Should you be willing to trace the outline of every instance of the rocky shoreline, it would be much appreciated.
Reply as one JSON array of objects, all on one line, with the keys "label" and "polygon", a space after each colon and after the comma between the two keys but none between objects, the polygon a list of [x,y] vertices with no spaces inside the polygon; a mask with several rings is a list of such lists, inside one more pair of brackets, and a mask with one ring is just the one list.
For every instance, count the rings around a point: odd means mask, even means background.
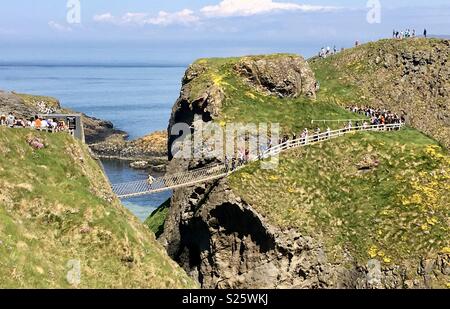
[{"label": "rocky shoreline", "polygon": [[112,159],[126,161],[130,161],[130,167],[135,169],[148,170],[159,173],[165,172],[168,161],[167,156],[167,133],[163,131],[154,132],[144,137],[131,141],[126,140],[126,136],[120,134],[112,135],[102,142],[89,145],[91,149],[96,155],[98,157],[104,159]]},{"label": "rocky shoreline", "polygon": [[[167,132],[155,132],[137,140],[127,141],[128,134],[121,130],[116,129],[112,122],[92,117],[82,114],[86,142],[97,158],[102,159],[113,159],[117,160],[130,161],[130,168],[149,170],[156,173],[161,173],[165,172],[167,163]],[[61,113],[63,114],[76,113],[75,111],[62,107],[60,103],[57,99],[51,97],[22,94],[0,90],[0,114],[7,114],[12,111],[17,118],[23,118],[27,119],[38,114],[47,113]]]}]

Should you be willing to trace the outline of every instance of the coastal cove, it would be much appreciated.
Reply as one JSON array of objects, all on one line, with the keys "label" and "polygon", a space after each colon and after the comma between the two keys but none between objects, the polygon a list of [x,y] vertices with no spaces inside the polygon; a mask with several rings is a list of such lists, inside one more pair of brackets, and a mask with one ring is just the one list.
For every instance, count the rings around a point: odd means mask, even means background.
[{"label": "coastal cove", "polygon": [[[129,139],[136,139],[157,130],[166,130],[172,106],[179,92],[181,80],[186,67],[169,65],[141,66],[132,66],[106,65],[102,64],[85,66],[63,65],[47,63],[43,65],[22,65],[18,63],[4,64],[0,66],[1,89],[6,90],[39,95],[43,94],[57,98],[63,107],[72,109],[100,119],[111,121],[117,129],[123,130],[129,135]],[[130,161],[102,159],[104,169],[111,183],[118,183],[145,179],[149,176],[146,171],[130,169]],[[165,193],[127,200],[122,203],[135,215],[143,221],[160,205],[170,197],[171,193]]]}]

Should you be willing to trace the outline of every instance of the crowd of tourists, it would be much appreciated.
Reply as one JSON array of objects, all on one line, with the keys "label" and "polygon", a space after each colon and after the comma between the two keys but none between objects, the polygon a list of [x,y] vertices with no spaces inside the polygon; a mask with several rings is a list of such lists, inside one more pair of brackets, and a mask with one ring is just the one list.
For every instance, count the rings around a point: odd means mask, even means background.
[{"label": "crowd of tourists", "polygon": [[[326,47],[327,48],[322,47],[318,55],[319,57],[324,59],[330,56],[337,54],[339,51],[336,46],[335,45],[332,49],[330,46]],[[343,51],[343,47],[342,49],[340,51]]]},{"label": "crowd of tourists", "polygon": [[33,117],[29,119],[22,118],[16,117],[12,112],[7,115],[4,114],[0,115],[0,126],[5,126],[11,128],[27,128],[34,129],[42,131],[55,132],[69,132],[69,127],[65,121],[52,118],[45,119],[38,116]]},{"label": "crowd of tourists", "polygon": [[386,109],[378,109],[368,106],[361,107],[355,106],[348,106],[347,110],[364,116],[370,119],[370,125],[381,125],[398,124],[405,123],[405,118],[394,113]]},{"label": "crowd of tourists", "polygon": [[[409,29],[402,30],[398,30],[394,29],[392,34],[392,38],[397,39],[402,39],[413,38],[417,37],[418,33],[417,35],[416,29],[412,29],[408,28]],[[322,47],[318,54],[319,58],[323,58],[324,59],[336,54],[341,51],[342,51],[346,50],[344,48],[338,49],[335,45],[332,49],[329,45],[328,47]],[[428,33],[427,29],[424,29],[423,33],[423,37],[427,38],[428,37]],[[358,47],[360,44],[359,40],[356,40],[354,46]]]},{"label": "crowd of tourists", "polygon": [[[415,29],[408,29],[401,31],[393,29],[393,38],[396,39],[400,39],[415,38],[417,34]],[[423,34],[424,37],[427,38],[427,29],[424,29]]]}]

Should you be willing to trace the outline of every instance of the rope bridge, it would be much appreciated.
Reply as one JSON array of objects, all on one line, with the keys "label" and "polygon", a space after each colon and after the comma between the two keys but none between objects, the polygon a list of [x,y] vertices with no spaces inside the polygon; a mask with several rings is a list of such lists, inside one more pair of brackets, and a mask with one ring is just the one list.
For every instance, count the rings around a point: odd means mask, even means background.
[{"label": "rope bridge", "polygon": [[[147,180],[137,181],[112,185],[112,189],[117,196],[122,199],[154,194],[179,188],[192,186],[196,184],[203,183],[222,178],[246,166],[244,165],[237,165],[232,168],[228,165],[222,163],[180,173],[167,175],[156,179],[151,183]],[[350,128],[330,131],[294,140],[290,140],[269,149],[263,153],[256,159],[248,161],[246,164],[252,162],[273,157],[287,150],[315,144],[343,136],[350,133],[365,131],[389,131],[398,130],[402,128],[404,124],[398,124],[378,125]]]}]

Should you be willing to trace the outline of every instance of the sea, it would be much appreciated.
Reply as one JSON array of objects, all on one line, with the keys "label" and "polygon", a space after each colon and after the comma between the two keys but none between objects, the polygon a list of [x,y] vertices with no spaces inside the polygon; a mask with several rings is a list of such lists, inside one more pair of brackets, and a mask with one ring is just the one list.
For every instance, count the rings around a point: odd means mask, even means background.
[{"label": "sea", "polygon": [[[283,52],[311,54],[315,53],[315,48],[252,47],[254,48],[193,46],[189,48],[174,46],[164,47],[140,45],[104,44],[73,44],[69,46],[54,46],[50,44],[5,44],[0,49],[0,90],[51,96],[58,98],[63,106],[102,119],[112,121],[116,128],[126,131],[133,140],[154,131],[166,129],[173,104],[179,95],[182,78],[187,67],[196,59],[204,57],[216,57]],[[160,205],[172,195],[171,191],[153,195],[123,200],[123,204],[140,219],[144,220]],[[112,184],[145,179],[149,176],[145,172],[131,169],[127,162],[111,160],[103,160],[104,169]]]}]

